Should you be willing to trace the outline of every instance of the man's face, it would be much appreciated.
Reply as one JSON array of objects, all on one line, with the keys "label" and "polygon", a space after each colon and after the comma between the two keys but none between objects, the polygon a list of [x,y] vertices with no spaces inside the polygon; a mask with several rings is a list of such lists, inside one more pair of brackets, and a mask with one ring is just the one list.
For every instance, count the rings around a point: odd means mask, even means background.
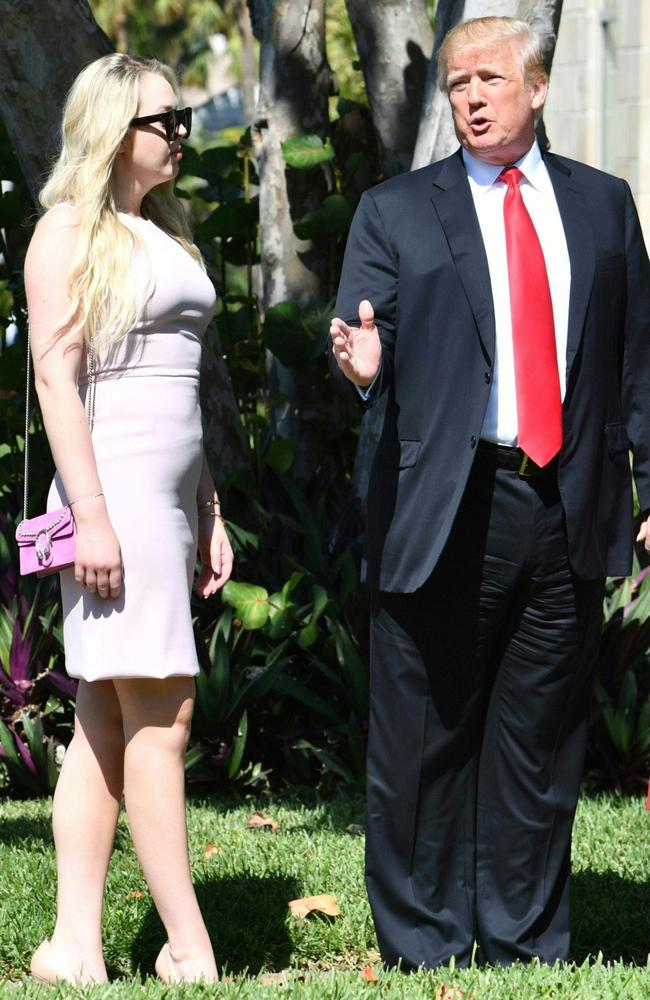
[{"label": "man's face", "polygon": [[547,81],[541,80],[532,85],[526,85],[523,75],[518,43],[513,38],[484,48],[459,49],[450,56],[447,67],[448,93],[453,115],[456,134],[462,146],[475,157],[487,163],[498,164],[513,163],[526,153],[534,139],[535,112],[543,105],[547,89]]}]

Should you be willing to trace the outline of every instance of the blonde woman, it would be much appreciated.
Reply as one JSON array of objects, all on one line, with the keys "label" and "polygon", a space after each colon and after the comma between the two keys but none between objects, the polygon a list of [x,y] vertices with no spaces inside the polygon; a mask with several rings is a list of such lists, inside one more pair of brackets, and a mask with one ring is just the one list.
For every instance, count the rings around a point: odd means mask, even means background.
[{"label": "blonde woman", "polygon": [[[79,679],[74,735],[66,754],[54,798],[53,823],[58,879],[56,924],[52,936],[38,947],[31,964],[32,975],[48,981],[106,981],[101,935],[103,891],[123,795],[134,845],[168,939],[156,961],[156,972],[167,981],[217,980],[212,946],[196,900],[188,862],[183,765],[194,703],[194,676],[198,671],[192,631],[189,597],[198,545],[202,566],[195,588],[205,598],[216,592],[230,576],[232,553],[220,514],[217,494],[203,454],[197,383],[202,335],[214,310],[215,296],[172,189],[182,156],[180,142],[191,130],[191,110],[178,110],[178,90],[172,71],[155,61],[114,54],[91,63],[76,79],[64,109],[62,151],[40,198],[46,211],[37,226],[24,264],[37,392],[57,471],[48,502],[51,509],[70,502],[77,526],[76,564],[61,574],[67,673]],[[94,406],[86,406],[90,369],[94,367]]]}]

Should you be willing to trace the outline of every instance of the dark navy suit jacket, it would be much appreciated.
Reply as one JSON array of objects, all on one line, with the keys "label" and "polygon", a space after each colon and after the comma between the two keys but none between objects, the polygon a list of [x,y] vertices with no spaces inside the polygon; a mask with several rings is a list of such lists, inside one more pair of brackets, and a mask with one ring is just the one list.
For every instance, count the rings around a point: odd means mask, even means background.
[{"label": "dark navy suit jacket", "polygon": [[[422,585],[432,572],[447,539],[472,466],[488,400],[495,349],[495,324],[488,263],[460,150],[449,158],[383,183],[365,193],[356,212],[348,240],[335,314],[356,327],[359,301],[367,297],[373,305],[384,351],[378,390],[388,394],[386,417],[371,476],[367,506],[368,583],[385,591],[412,592]],[[578,577],[588,579],[629,573],[632,553],[632,493],[628,449],[633,450],[635,479],[642,509],[650,508],[650,266],[630,189],[624,181],[563,157],[547,153],[544,158],[552,181],[567,240],[571,275],[562,448],[559,463],[559,487],[565,514],[571,566]]]}]

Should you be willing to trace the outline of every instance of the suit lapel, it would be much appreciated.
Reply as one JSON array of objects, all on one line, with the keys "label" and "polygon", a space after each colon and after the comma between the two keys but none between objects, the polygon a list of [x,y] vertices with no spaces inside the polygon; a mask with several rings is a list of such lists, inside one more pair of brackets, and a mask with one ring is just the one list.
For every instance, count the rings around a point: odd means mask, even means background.
[{"label": "suit lapel", "polygon": [[567,384],[582,335],[586,313],[594,280],[595,264],[595,239],[581,186],[573,179],[569,168],[550,153],[544,156],[554,190],[566,238],[571,270],[567,342]]},{"label": "suit lapel", "polygon": [[483,350],[489,363],[493,363],[495,350],[495,324],[493,303],[488,263],[465,168],[460,151],[439,163],[439,171],[433,183],[432,202],[444,232],[464,291],[475,319]]}]

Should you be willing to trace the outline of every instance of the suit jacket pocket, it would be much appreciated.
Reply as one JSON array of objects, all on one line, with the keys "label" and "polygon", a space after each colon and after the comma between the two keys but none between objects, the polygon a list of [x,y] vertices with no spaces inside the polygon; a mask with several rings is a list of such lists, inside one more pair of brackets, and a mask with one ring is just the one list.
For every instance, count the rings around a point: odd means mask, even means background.
[{"label": "suit jacket pocket", "polygon": [[625,264],[625,254],[616,254],[616,255],[601,257],[596,259],[595,264],[596,271],[608,271],[617,269],[623,267]]},{"label": "suit jacket pocket", "polygon": [[614,454],[628,451],[630,446],[625,423],[621,421],[606,424],[604,429],[609,453]]},{"label": "suit jacket pocket", "polygon": [[422,441],[413,439],[406,440],[384,439],[379,442],[377,453],[377,461],[380,466],[403,468],[416,466]]}]

